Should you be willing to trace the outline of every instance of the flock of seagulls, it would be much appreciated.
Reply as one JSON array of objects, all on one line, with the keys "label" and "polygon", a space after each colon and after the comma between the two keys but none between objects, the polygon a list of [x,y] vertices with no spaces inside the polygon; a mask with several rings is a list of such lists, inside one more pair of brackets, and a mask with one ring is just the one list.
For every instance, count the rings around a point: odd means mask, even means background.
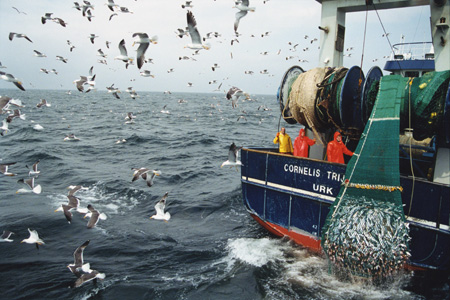
[{"label": "flock of seagulls", "polygon": [[[89,203],[86,208],[81,206],[82,200],[75,194],[79,191],[87,189],[82,185],[68,187],[67,201],[56,208],[54,212],[62,212],[66,221],[71,225],[78,214],[89,219],[85,227],[91,229],[95,228],[101,220],[106,220],[107,216]],[[152,61],[145,56],[150,44],[157,44],[158,40],[157,36],[150,37],[147,33],[137,32],[132,35],[135,44],[139,44],[136,54],[136,58],[130,57],[125,46],[125,39],[121,40],[118,46],[120,54],[113,59],[124,61],[126,69],[135,62],[139,70],[147,63]],[[105,279],[105,274],[91,268],[89,263],[84,263],[83,254],[90,241],[88,240],[78,247],[73,253],[74,263],[67,266],[77,279],[71,287],[78,287],[87,282],[97,279]],[[192,11],[188,10],[186,14],[187,27],[182,36],[190,36],[190,42],[185,47],[197,51],[204,49],[208,50],[212,47],[205,41],[211,37],[218,37],[219,33],[208,33],[204,39],[198,31],[197,23]],[[2,96],[0,96],[0,113],[9,115],[3,121],[1,129],[2,135],[8,132],[10,123],[16,118],[24,120],[26,116],[18,110],[23,106],[20,100]],[[38,177],[41,173],[38,160],[31,166],[25,165],[28,169],[28,178],[19,179],[17,183],[22,183],[23,187],[17,190],[17,194],[24,193],[41,194],[43,189],[38,182]],[[150,189],[155,183],[155,178],[161,175],[162,171],[146,168],[133,168],[132,182],[142,179]],[[87,93],[95,88],[96,75],[91,67],[89,75],[81,76],[73,82],[79,92]],[[169,192],[166,192],[154,206],[155,212],[150,219],[167,221],[171,220],[171,215],[166,209]],[[239,150],[243,147],[238,147],[233,143],[230,147],[227,161],[220,166],[238,167],[242,165],[239,159]],[[36,248],[46,245],[44,241],[36,230],[28,228],[29,236],[20,242],[28,244],[35,244]],[[80,4],[74,1],[75,8],[81,11],[83,16],[90,21],[94,17],[92,13],[94,6],[88,1],[84,1]],[[231,101],[233,108],[237,107],[238,98],[242,96],[249,98],[249,94],[236,87],[232,87],[228,92],[226,97]],[[55,22],[63,27],[69,26],[63,19],[54,17],[52,13],[45,13],[41,18],[41,23]],[[18,176],[10,170],[15,168],[16,162],[0,163],[0,172],[5,176]],[[21,81],[12,75],[0,71],[1,79],[11,82],[20,89],[25,91]],[[236,15],[244,13],[237,21],[255,8],[248,7],[248,1],[243,0],[236,3],[236,7],[239,11]],[[133,13],[126,8],[118,6],[114,1],[109,0],[106,5],[112,12]],[[4,229],[0,242],[12,243],[14,233]],[[11,32],[9,36],[10,41],[16,38],[23,38],[32,43],[31,39],[24,34]],[[45,99],[36,104],[36,108],[43,109],[52,105]],[[106,89],[118,99],[120,91],[112,85]],[[65,136],[64,141],[77,141],[81,140],[72,133]],[[33,49],[34,56],[41,58],[47,58],[46,53]],[[55,59],[65,64],[69,63],[69,59],[59,54]],[[126,121],[132,123],[136,117],[132,112],[127,112]],[[127,91],[133,99],[138,96],[130,86]],[[155,76],[147,70],[142,70],[142,76],[150,77]],[[57,74],[55,69],[49,70],[42,68],[40,72]],[[98,36],[92,33],[89,38],[93,45]],[[106,58],[106,54],[99,48],[97,52],[100,57]],[[191,1],[187,1],[183,8],[193,8]],[[210,68],[214,71],[220,68],[220,64],[215,64]],[[160,113],[170,114],[165,105]],[[75,47],[67,41],[71,52]],[[187,102],[181,98],[179,103]],[[234,29],[237,35],[237,24]],[[174,72],[173,68],[167,72]],[[188,83],[191,87],[193,83]]]}]

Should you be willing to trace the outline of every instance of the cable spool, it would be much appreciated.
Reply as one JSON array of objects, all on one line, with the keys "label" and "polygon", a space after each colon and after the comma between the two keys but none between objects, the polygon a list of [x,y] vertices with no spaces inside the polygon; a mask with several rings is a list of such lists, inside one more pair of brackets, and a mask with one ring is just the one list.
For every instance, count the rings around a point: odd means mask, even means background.
[{"label": "cable spool", "polygon": [[369,118],[372,111],[378,90],[380,80],[383,75],[382,70],[377,66],[373,66],[368,72],[365,79],[362,90],[361,97],[361,114],[362,124],[366,124]]},{"label": "cable spool", "polygon": [[297,78],[298,78],[300,74],[304,73],[304,71],[301,67],[297,66],[293,66],[285,72],[280,85],[277,97],[277,99],[280,105],[280,109],[284,120],[288,123],[293,124],[297,123],[297,120],[293,116],[289,106],[290,99],[289,97],[291,90],[292,85]]},{"label": "cable spool", "polygon": [[361,95],[362,85],[365,79],[364,75],[360,67],[356,66],[352,66],[348,71],[345,77],[341,82],[339,92],[339,115],[343,126],[345,130],[352,129],[362,132],[364,128],[361,115]]},{"label": "cable spool", "polygon": [[317,140],[321,144],[326,144],[320,133],[324,131],[326,128],[322,122],[317,118],[316,111],[316,99],[319,89],[316,84],[323,81],[329,70],[328,68],[315,68],[301,74],[292,85],[291,91],[289,97],[290,98],[289,105],[290,110],[293,116],[297,121],[299,123],[307,127],[312,129]]}]

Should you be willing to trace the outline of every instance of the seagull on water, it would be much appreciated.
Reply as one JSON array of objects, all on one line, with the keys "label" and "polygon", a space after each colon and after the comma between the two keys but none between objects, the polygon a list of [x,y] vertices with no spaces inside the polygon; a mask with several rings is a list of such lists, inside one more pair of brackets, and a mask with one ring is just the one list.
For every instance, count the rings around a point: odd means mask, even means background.
[{"label": "seagull on water", "polygon": [[169,212],[164,212],[165,208],[166,200],[168,196],[168,192],[166,192],[163,197],[159,200],[155,206],[155,208],[156,214],[151,216],[150,218],[153,219],[159,220],[163,220],[167,222],[171,217],[171,216]]},{"label": "seagull on water", "polygon": [[197,28],[197,24],[194,16],[191,11],[187,11],[187,19],[188,29],[191,39],[191,43],[185,46],[185,48],[189,48],[194,50],[203,49],[209,50],[210,48],[210,44],[206,43],[202,44],[202,39],[199,33]]},{"label": "seagull on water", "polygon": [[81,140],[79,138],[75,136],[76,135],[72,133],[68,135],[64,138],[64,141],[77,141]]},{"label": "seagull on water", "polygon": [[236,13],[235,18],[236,18],[234,24],[234,30],[237,34],[237,30],[239,25],[240,19],[247,15],[248,11],[252,12],[256,11],[254,7],[249,7],[249,0],[241,0],[243,1],[239,1],[235,2],[235,4],[234,8],[236,8],[240,10]]},{"label": "seagull on water", "polygon": [[89,211],[84,217],[84,218],[88,217],[91,219],[88,221],[87,228],[89,229],[93,228],[98,223],[99,219],[104,220],[108,219],[107,218],[107,216],[103,213],[101,213],[97,210],[90,204],[86,207]]},{"label": "seagull on water", "polygon": [[16,191],[16,195],[18,193],[31,193],[39,194],[42,192],[42,188],[40,184],[35,185],[35,178],[33,177],[31,178],[26,180],[22,179],[20,179],[17,181],[25,184],[27,188],[22,188]]},{"label": "seagull on water", "polygon": [[249,94],[236,87],[233,87],[227,92],[226,97],[227,99],[232,101],[232,106],[233,108],[237,107],[237,102],[240,96],[246,96],[246,98],[249,98]]},{"label": "seagull on water", "polygon": [[2,130],[2,132],[0,134],[2,136],[4,136],[4,134],[7,134],[9,128],[9,124],[5,118],[2,122],[2,127],[1,125],[0,130]]},{"label": "seagull on water", "polygon": [[15,233],[12,232],[7,230],[4,230],[3,233],[0,238],[0,242],[13,242],[12,238],[11,240],[10,237],[11,235]]},{"label": "seagull on water", "polygon": [[0,71],[0,78],[6,81],[11,82],[15,85],[20,89],[24,91],[25,91],[24,87],[22,86],[22,82],[11,74],[10,74]]},{"label": "seagull on water", "polygon": [[0,172],[6,176],[13,176],[18,175],[13,173],[12,173],[8,171],[9,166],[16,164],[16,162],[12,162],[14,163],[0,164]]},{"label": "seagull on water", "polygon": [[144,63],[145,57],[145,53],[150,43],[157,44],[158,37],[154,36],[150,38],[149,37],[147,33],[143,33],[139,32],[135,33],[131,36],[136,39],[133,43],[133,47],[136,43],[140,44],[137,51],[137,66],[140,70]]},{"label": "seagull on water", "polygon": [[30,237],[26,239],[24,239],[20,242],[22,243],[24,242],[30,244],[36,244],[36,248],[39,249],[39,245],[41,245],[45,244],[43,240],[39,238],[38,232],[35,230],[30,230],[28,227],[29,234],[30,232]]},{"label": "seagull on water", "polygon": [[228,159],[224,162],[222,163],[221,167],[226,166],[231,166],[229,167],[236,166],[236,170],[237,168],[237,166],[242,166],[242,162],[238,159],[238,154],[239,150],[243,147],[236,147],[235,143],[233,142],[230,147],[229,150],[228,155]]}]

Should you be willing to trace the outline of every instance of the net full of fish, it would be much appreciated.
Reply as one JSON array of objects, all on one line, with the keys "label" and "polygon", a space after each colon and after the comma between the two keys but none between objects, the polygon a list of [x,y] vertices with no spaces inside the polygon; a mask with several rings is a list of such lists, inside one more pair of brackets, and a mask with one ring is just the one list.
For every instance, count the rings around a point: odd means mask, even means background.
[{"label": "net full of fish", "polygon": [[328,257],[338,271],[347,272],[358,276],[376,278],[384,278],[393,274],[403,268],[410,255],[408,251],[409,233],[408,224],[403,221],[401,208],[396,207],[393,203],[376,201],[363,197],[349,201],[337,208],[323,242],[323,248]]}]

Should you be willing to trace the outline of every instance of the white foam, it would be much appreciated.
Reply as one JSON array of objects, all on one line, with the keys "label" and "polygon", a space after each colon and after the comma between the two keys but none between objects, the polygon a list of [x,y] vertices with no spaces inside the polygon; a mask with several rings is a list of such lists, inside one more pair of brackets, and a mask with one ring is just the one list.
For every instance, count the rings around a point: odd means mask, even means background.
[{"label": "white foam", "polygon": [[260,267],[272,261],[284,260],[284,257],[282,247],[280,244],[279,240],[275,240],[267,238],[258,239],[248,238],[237,238],[239,239],[229,240],[227,247],[230,251],[229,255],[232,260],[238,260],[257,267]]}]

